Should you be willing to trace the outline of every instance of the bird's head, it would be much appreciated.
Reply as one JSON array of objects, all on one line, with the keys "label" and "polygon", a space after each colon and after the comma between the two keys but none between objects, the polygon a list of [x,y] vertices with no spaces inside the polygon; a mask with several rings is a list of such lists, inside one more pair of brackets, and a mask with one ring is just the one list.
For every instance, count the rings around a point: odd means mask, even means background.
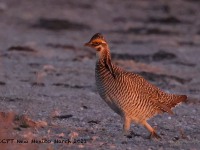
[{"label": "bird's head", "polygon": [[101,51],[103,49],[107,47],[107,43],[105,39],[102,34],[98,33],[96,33],[90,40],[89,42],[85,43],[85,47],[86,46],[96,49],[97,51]]},{"label": "bird's head", "polygon": [[97,58],[97,62],[104,65],[110,72],[114,78],[116,77],[115,73],[113,69],[113,67],[111,63],[111,59],[109,50],[108,45],[105,39],[102,34],[98,33],[96,33],[90,40],[89,42],[85,43],[85,47],[86,46],[96,49],[97,53],[96,53]]}]

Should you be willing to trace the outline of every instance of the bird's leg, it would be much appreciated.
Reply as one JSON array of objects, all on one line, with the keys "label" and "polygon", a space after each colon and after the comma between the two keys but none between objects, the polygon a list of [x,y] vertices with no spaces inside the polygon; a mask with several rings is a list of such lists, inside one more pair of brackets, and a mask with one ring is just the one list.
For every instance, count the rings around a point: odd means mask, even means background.
[{"label": "bird's leg", "polygon": [[150,134],[150,138],[162,139],[161,138],[156,132],[155,129],[154,129],[145,121],[143,121],[142,124],[149,130]]},{"label": "bird's leg", "polygon": [[124,116],[123,120],[124,118],[123,130],[123,134],[126,136],[130,136],[130,132],[129,131],[131,123],[131,119],[125,116]]}]

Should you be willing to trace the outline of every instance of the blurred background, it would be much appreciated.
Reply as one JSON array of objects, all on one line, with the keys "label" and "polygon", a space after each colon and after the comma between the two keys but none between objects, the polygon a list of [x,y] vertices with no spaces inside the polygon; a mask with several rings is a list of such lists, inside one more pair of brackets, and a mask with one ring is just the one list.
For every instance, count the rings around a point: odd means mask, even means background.
[{"label": "blurred background", "polygon": [[[123,1],[117,0],[104,0],[98,1],[86,0],[82,1],[74,0],[0,0],[0,99],[1,121],[0,125],[2,132],[7,134],[1,134],[1,139],[11,137],[15,139],[20,138],[28,140],[35,138],[39,140],[43,138],[52,140],[57,139],[86,139],[87,143],[69,144],[45,144],[41,145],[25,144],[6,144],[7,148],[15,147],[15,149],[27,146],[34,149],[57,149],[61,147],[89,149],[99,148],[106,149],[130,149],[134,148],[153,149],[176,148],[200,149],[200,131],[198,127],[200,123],[200,102],[199,98],[200,86],[200,49],[200,0],[177,0],[173,1],[163,0],[127,0]],[[157,116],[149,122],[154,126],[157,126],[159,133],[165,140],[154,143],[147,139],[147,131],[141,126],[133,125],[131,129],[140,135],[127,139],[121,135],[122,121],[101,99],[96,91],[94,74],[95,62],[95,51],[83,46],[97,31],[104,35],[110,46],[113,62],[129,71],[138,73],[154,84],[168,92],[189,95],[189,102],[178,107],[174,110],[176,115],[172,116],[167,115]]]}]

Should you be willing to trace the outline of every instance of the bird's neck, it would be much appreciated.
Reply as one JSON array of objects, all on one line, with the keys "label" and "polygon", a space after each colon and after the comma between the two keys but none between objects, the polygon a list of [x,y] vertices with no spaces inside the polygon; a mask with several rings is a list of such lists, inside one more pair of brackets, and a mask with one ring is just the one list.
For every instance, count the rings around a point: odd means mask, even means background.
[{"label": "bird's neck", "polygon": [[97,61],[96,65],[97,69],[99,67],[103,67],[109,71],[115,79],[116,75],[114,71],[113,66],[111,62],[110,50],[109,49],[107,45],[106,46],[102,46],[98,48],[100,49],[97,49],[97,55],[96,53],[97,57]]},{"label": "bird's neck", "polygon": [[96,54],[97,64],[105,65],[105,62],[106,64],[108,60],[111,61],[110,51],[108,47],[109,46],[100,46],[97,50]]}]

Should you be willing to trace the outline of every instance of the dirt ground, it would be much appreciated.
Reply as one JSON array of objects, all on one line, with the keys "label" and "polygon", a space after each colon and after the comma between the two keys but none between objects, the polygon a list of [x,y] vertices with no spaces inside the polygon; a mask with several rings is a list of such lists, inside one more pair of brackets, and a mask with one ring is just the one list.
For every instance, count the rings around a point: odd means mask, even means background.
[{"label": "dirt ground", "polygon": [[[0,7],[0,123],[0,149],[5,150],[20,149],[41,150],[46,149],[50,150],[57,149],[143,149],[153,150],[172,149],[189,149],[196,150],[200,149],[200,58],[200,0],[177,0],[173,1],[163,0],[150,1],[146,0],[128,0],[124,1],[116,0],[104,0],[98,1],[86,0],[82,1],[74,0],[0,0]],[[148,122],[156,128],[162,139],[157,141],[148,139],[149,132],[141,125],[133,124],[131,129],[135,134],[128,138],[122,135],[122,119],[112,111],[100,97],[97,92],[95,85],[94,71],[95,65],[95,51],[82,46],[97,32],[103,33],[110,45],[113,62],[129,71],[139,73],[152,83],[164,90],[171,93],[186,94],[189,98],[187,103],[180,105],[174,109],[175,115],[162,114],[153,118]],[[19,139],[25,143],[20,144]]]}]

